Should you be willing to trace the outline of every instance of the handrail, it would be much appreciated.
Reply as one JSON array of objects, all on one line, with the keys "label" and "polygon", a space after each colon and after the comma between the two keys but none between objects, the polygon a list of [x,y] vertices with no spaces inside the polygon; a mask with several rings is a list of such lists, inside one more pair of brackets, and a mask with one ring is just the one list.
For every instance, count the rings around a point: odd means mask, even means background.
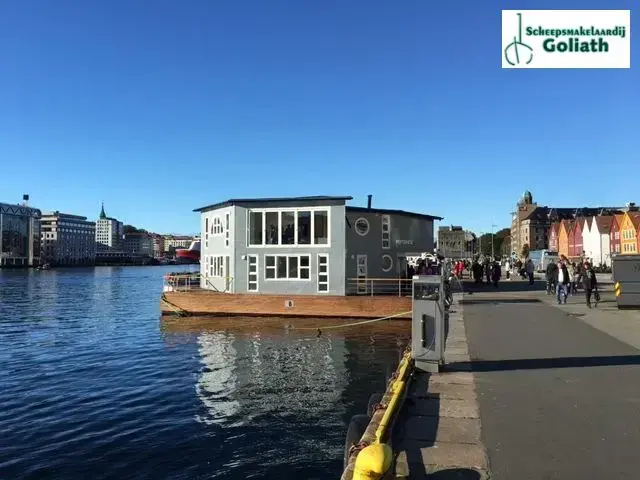
[{"label": "handrail", "polygon": [[382,281],[396,282],[398,281],[411,282],[414,280],[400,277],[392,278],[383,278],[367,277],[363,277],[359,278],[356,277],[352,278],[347,278],[347,281]]},{"label": "handrail", "polygon": [[369,295],[373,296],[380,295],[386,295],[409,296],[411,292],[412,279],[398,278],[384,278],[363,277],[359,278],[346,278],[346,295]]}]

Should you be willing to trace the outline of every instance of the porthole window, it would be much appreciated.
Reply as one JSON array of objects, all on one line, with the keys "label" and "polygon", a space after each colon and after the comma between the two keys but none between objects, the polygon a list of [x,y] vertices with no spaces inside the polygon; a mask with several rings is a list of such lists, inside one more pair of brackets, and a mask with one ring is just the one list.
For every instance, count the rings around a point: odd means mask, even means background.
[{"label": "porthole window", "polygon": [[393,267],[393,260],[391,256],[387,254],[383,254],[381,258],[381,267],[383,272],[389,272]]},{"label": "porthole window", "polygon": [[370,227],[369,223],[367,219],[363,217],[360,217],[355,221],[354,226],[355,230],[359,235],[364,236],[368,234],[370,229]]}]

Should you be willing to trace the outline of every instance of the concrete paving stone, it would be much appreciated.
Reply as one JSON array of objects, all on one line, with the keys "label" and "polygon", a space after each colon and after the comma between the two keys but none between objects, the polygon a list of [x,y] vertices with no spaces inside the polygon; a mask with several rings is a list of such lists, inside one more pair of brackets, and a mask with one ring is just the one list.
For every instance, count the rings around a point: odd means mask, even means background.
[{"label": "concrete paving stone", "polygon": [[433,383],[443,383],[474,384],[474,378],[472,372],[449,372],[447,373],[440,373],[432,375],[428,379],[430,384]]},{"label": "concrete paving stone", "polygon": [[468,354],[468,348],[469,347],[466,346],[462,347],[454,347],[446,349],[445,350],[445,358],[448,354],[457,355],[463,355]]},{"label": "concrete paving stone", "polygon": [[452,353],[445,355],[446,362],[450,364],[456,363],[469,362],[470,358],[468,352],[466,353]]},{"label": "concrete paving stone", "polygon": [[427,397],[418,398],[406,405],[406,410],[408,415],[445,417],[460,418],[479,418],[479,413],[477,403],[475,398],[465,399],[442,399]]},{"label": "concrete paving stone", "polygon": [[410,395],[417,397],[436,396],[441,399],[459,399],[476,400],[475,387],[471,384],[438,383],[433,383],[423,382],[419,385],[417,385],[415,389],[410,390]]},{"label": "concrete paving stone", "polygon": [[[437,443],[429,447],[423,447],[416,451],[408,450],[403,450],[398,454],[397,461],[397,465],[409,471],[401,472],[396,468],[396,475],[402,472],[406,476],[412,475],[414,471],[418,472],[426,466],[433,471],[437,469],[467,468],[471,468],[483,471],[488,471],[488,464],[485,450],[481,445],[473,444]],[[422,464],[417,463],[422,459]]]},{"label": "concrete paving stone", "polygon": [[429,416],[416,416],[410,418],[405,425],[403,439],[399,447],[407,448],[416,441],[428,441],[434,443],[440,442],[457,443],[465,443],[474,444],[480,442],[480,420],[476,418],[460,418]]}]

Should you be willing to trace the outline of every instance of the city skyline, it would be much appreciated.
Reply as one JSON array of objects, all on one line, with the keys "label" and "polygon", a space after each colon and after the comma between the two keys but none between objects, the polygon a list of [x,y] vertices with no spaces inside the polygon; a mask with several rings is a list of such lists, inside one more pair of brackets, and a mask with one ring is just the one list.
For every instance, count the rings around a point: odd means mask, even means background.
[{"label": "city skyline", "polygon": [[[198,231],[197,207],[233,198],[315,195],[353,195],[352,205],[365,205],[367,193],[374,195],[374,207],[426,212],[443,217],[446,224],[464,224],[474,231],[488,231],[491,224],[508,224],[515,199],[528,189],[548,205],[625,204],[635,185],[634,176],[621,174],[636,166],[639,147],[635,117],[640,101],[637,70],[504,70],[500,68],[501,2],[494,0],[435,5],[411,0],[399,7],[380,1],[358,1],[333,6],[292,2],[219,4],[197,0],[186,6],[162,0],[149,9],[140,3],[96,4],[65,1],[31,8],[25,1],[4,1],[0,27],[0,50],[5,68],[0,83],[0,128],[4,133],[0,146],[3,168],[14,180],[3,185],[3,201],[10,201],[29,191],[33,205],[93,217],[101,201],[129,223],[153,230]],[[603,8],[602,1],[561,0],[546,5],[559,9]],[[553,181],[579,170],[581,189]],[[611,0],[605,8],[630,8],[627,0]],[[603,174],[615,180],[615,188],[601,187]],[[519,7],[544,8],[539,2],[526,1]],[[24,165],[37,175],[17,175]],[[638,60],[638,49],[631,48],[632,63]]]}]

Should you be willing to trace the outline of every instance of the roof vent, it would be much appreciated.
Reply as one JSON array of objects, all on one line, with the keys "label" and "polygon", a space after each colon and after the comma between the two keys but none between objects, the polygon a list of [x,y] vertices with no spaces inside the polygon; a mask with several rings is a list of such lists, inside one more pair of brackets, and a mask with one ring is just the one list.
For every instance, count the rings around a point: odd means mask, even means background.
[{"label": "roof vent", "polygon": [[370,209],[371,209],[372,205],[372,195],[370,194],[366,196],[368,197],[367,205],[367,208]]}]

